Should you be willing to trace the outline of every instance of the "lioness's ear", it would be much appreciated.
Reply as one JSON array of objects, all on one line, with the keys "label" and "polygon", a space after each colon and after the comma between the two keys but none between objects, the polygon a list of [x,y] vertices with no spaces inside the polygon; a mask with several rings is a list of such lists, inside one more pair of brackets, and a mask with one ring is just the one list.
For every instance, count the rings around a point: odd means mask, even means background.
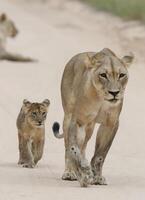
[{"label": "lioness's ear", "polygon": [[47,99],[45,99],[42,103],[47,107],[50,105],[50,101]]},{"label": "lioness's ear", "polygon": [[105,55],[103,52],[99,52],[95,54],[96,55],[90,56],[87,52],[87,57],[85,61],[86,66],[87,68],[91,68],[96,67],[101,65]]},{"label": "lioness's ear", "polygon": [[123,63],[128,67],[131,65],[134,59],[134,56],[131,52],[131,55],[124,56],[122,59]]},{"label": "lioness's ear", "polygon": [[31,105],[31,102],[26,99],[23,100],[23,105],[27,107]]},{"label": "lioness's ear", "polygon": [[4,13],[3,12],[0,16],[0,21],[2,22],[6,20],[7,18],[6,14]]},{"label": "lioness's ear", "polygon": [[116,56],[114,52],[108,48],[105,48],[101,51],[107,55],[114,56]]}]

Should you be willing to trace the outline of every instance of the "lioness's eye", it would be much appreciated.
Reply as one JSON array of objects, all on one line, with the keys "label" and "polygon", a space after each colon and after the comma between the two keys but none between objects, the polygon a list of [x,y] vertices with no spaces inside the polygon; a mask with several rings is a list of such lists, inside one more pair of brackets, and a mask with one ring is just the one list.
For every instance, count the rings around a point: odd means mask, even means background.
[{"label": "lioness's eye", "polygon": [[102,76],[100,77],[107,78],[107,75],[104,73],[103,73],[99,75]]},{"label": "lioness's eye", "polygon": [[122,73],[119,75],[119,78],[123,78],[126,74]]},{"label": "lioness's eye", "polygon": [[46,112],[43,112],[42,115],[45,116],[46,114]]}]

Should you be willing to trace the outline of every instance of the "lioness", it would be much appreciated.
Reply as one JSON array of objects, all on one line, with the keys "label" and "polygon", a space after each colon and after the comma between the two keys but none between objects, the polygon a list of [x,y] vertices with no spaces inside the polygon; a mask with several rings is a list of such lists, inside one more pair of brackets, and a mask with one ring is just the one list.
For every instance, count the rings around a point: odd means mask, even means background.
[{"label": "lioness", "polygon": [[[63,132],[62,136],[59,133],[59,125],[56,121],[53,126],[53,131],[56,137],[61,138],[64,136],[65,146],[65,162],[66,166],[62,179],[67,180],[73,180],[77,179],[82,187],[87,187],[88,184],[106,184],[105,178],[102,175],[102,167],[107,154],[119,126],[119,116],[122,108],[124,92],[128,79],[128,73],[127,69],[133,60],[133,56],[125,56],[121,59],[116,56],[110,49],[106,48],[97,53],[94,52],[82,53],[75,56],[69,61],[65,68],[62,79],[61,86],[62,103],[64,111]],[[95,152],[91,162],[91,168],[85,157],[85,152],[88,141],[91,137],[96,123],[101,123],[97,134]]]},{"label": "lioness", "polygon": [[32,103],[27,100],[23,100],[23,105],[17,119],[18,136],[19,142],[19,160],[18,164],[22,165],[23,167],[32,168],[34,167],[41,158],[43,153],[44,142],[45,138],[45,122],[50,102],[47,98],[46,100],[45,100],[41,103]]},{"label": "lioness", "polygon": [[35,61],[35,60],[28,57],[24,57],[20,55],[16,54],[14,54],[7,52],[5,48],[6,44],[6,40],[8,37],[12,37],[12,38],[16,37],[16,36],[18,33],[18,31],[14,23],[11,19],[9,19],[5,13],[4,13],[0,15],[0,60],[6,60],[22,62],[30,62]]}]

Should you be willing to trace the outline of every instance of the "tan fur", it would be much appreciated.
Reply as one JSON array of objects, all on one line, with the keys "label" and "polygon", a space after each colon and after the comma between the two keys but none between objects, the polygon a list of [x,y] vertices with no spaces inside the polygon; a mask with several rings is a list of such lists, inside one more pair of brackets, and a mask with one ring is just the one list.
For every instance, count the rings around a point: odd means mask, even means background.
[{"label": "tan fur", "polygon": [[21,62],[30,62],[35,61],[35,60],[28,57],[24,57],[18,54],[11,53],[6,51],[6,41],[8,37],[13,38],[15,38],[17,36],[18,32],[17,28],[16,28],[15,24],[12,20],[8,18],[6,14],[5,15],[4,13],[0,15],[0,60],[5,60]]},{"label": "tan fur", "polygon": [[41,158],[43,154],[43,150],[45,138],[45,122],[48,110],[48,107],[50,103],[49,100],[45,99],[42,103],[30,103],[29,101],[25,100],[24,99],[23,105],[17,119],[18,136],[19,144],[19,160],[18,164],[22,165],[24,167],[33,168]]},{"label": "tan fur", "polygon": [[[105,178],[102,175],[102,167],[106,156],[118,128],[119,120],[119,116],[122,108],[124,92],[128,79],[128,75],[127,68],[134,58],[131,56],[126,56],[120,59],[109,49],[107,48],[98,53],[92,52],[82,53],[75,56],[69,61],[65,68],[62,79],[61,88],[62,101],[64,112],[63,132],[65,143],[65,149],[66,167],[62,179],[73,180],[77,178],[81,186],[86,187],[89,183],[98,184],[106,184]],[[88,141],[91,137],[96,123],[100,123],[100,127],[97,134],[95,152],[91,162],[91,167],[88,163],[85,157],[85,152]]]}]

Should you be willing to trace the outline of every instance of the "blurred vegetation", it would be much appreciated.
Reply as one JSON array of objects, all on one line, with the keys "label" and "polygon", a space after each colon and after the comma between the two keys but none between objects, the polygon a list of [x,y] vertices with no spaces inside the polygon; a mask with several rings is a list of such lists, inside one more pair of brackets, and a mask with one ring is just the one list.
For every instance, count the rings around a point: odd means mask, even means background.
[{"label": "blurred vegetation", "polygon": [[145,0],[81,0],[81,1],[89,3],[89,4],[98,9],[101,10],[107,11],[122,17],[128,19],[141,20],[145,22]]}]

